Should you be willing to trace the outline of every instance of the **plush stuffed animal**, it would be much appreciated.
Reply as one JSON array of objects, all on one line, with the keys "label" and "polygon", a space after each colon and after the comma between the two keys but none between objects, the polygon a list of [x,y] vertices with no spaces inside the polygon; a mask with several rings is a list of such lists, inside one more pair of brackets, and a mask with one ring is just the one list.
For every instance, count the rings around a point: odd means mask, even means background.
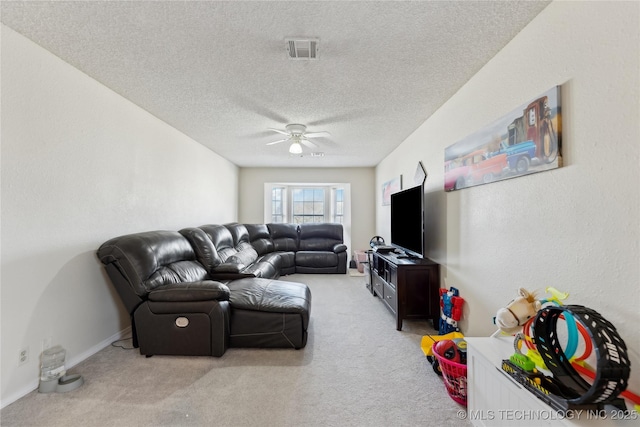
[{"label": "plush stuffed animal", "polygon": [[536,315],[541,308],[542,303],[536,299],[535,294],[529,292],[523,288],[519,288],[518,292],[519,296],[513,300],[504,308],[500,308],[497,312],[494,322],[500,330],[508,334],[512,334],[517,333],[528,320]]}]

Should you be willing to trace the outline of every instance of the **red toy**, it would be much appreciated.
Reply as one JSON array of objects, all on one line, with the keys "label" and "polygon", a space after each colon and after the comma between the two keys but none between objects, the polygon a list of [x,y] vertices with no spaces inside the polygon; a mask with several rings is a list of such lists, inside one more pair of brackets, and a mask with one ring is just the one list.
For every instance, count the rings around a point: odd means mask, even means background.
[{"label": "red toy", "polygon": [[462,317],[462,310],[464,302],[463,298],[459,297],[459,292],[457,288],[452,287],[448,290],[443,288],[440,289],[440,305],[442,312],[441,318],[439,322],[439,334],[442,335],[452,332],[457,332],[459,331],[457,323]]},{"label": "red toy", "polygon": [[457,363],[461,363],[461,355],[457,345],[453,340],[443,340],[436,343],[435,350],[440,356]]}]

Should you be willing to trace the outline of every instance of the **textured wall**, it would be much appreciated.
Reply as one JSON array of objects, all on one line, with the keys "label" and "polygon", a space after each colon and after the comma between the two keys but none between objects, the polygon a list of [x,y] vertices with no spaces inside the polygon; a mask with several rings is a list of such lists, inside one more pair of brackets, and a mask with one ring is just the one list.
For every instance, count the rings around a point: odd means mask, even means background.
[{"label": "textured wall", "polygon": [[[638,371],[640,364],[640,273],[639,159],[640,71],[638,50],[640,6],[637,2],[554,2],[544,10],[495,57],[396,150],[377,167],[376,176],[377,185],[399,174],[412,177],[418,159],[422,160],[429,173],[426,190],[427,232],[426,242],[430,256],[443,265],[443,286],[457,286],[467,302],[462,330],[469,336],[489,335],[496,329],[491,320],[498,308],[508,303],[515,295],[518,287],[543,290],[551,285],[570,293],[569,303],[585,305],[598,311],[614,324],[629,347],[635,372],[630,388],[640,390]],[[443,161],[445,148],[478,130],[555,85],[562,85],[564,168],[449,193],[443,191]],[[377,203],[376,228],[381,235],[389,236],[389,211]]]},{"label": "textured wall", "polygon": [[[2,404],[6,404],[37,386],[42,339],[49,338],[68,349],[67,360],[73,364],[108,344],[110,338],[129,326],[129,320],[95,256],[96,247],[112,236],[152,229],[173,229],[205,223],[234,221],[237,215],[237,168],[228,162],[6,27],[2,25],[2,169],[1,278],[2,352],[1,356]],[[23,348],[29,348],[29,361],[18,368],[18,353]]]}]

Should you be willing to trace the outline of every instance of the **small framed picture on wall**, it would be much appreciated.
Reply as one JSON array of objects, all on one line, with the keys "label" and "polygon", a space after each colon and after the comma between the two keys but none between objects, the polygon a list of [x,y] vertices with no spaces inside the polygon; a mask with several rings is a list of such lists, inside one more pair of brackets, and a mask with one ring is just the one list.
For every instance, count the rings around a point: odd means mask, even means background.
[{"label": "small framed picture on wall", "polygon": [[392,179],[384,183],[382,187],[382,206],[390,205],[391,201],[391,194],[400,191],[402,188],[402,174],[400,176]]}]

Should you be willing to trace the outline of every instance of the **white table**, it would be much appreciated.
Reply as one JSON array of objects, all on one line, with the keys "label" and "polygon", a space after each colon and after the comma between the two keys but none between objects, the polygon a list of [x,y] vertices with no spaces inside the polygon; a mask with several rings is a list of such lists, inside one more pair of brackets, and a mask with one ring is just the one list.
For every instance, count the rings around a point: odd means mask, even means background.
[{"label": "white table", "polygon": [[611,407],[607,407],[607,411],[578,411],[564,415],[554,409],[518,383],[501,369],[502,359],[507,359],[514,352],[513,337],[485,337],[481,338],[467,337],[467,369],[468,393],[467,418],[476,426],[534,427],[549,426],[640,426],[640,414],[635,412],[632,404],[627,402],[627,412]]}]

